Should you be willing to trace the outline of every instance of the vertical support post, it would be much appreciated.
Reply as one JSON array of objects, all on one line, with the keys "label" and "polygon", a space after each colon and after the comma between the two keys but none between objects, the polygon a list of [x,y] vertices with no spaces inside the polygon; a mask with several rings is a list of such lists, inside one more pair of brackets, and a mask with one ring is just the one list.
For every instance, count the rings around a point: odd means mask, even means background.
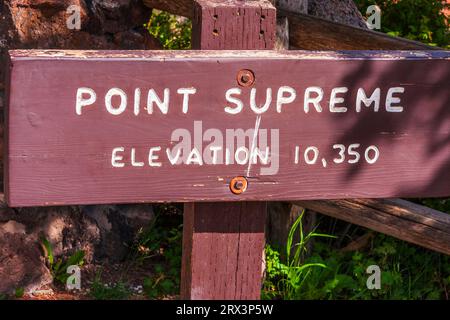
[{"label": "vertical support post", "polygon": [[[181,291],[181,299],[223,299],[227,300],[238,299],[247,300],[260,298],[263,257],[265,241],[265,227],[267,202],[233,202],[231,203],[186,203],[184,209],[183,246]],[[194,10],[192,43],[193,49],[212,50],[232,50],[273,49],[275,44],[276,10],[268,0],[253,1],[233,0],[226,1],[216,0],[196,0]]]}]

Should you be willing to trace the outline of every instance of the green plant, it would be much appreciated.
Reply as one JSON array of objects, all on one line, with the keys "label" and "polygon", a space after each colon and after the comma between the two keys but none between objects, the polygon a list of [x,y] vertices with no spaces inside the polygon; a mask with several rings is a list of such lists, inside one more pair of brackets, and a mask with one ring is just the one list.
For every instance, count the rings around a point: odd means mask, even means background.
[{"label": "green plant", "polygon": [[101,270],[96,275],[96,276],[91,286],[90,294],[94,299],[99,300],[123,300],[127,299],[131,295],[131,291],[126,287],[125,283],[120,281],[114,284],[110,285],[106,284],[101,281]]},{"label": "green plant", "polygon": [[15,297],[19,299],[23,297],[25,292],[24,288],[16,288],[15,291],[14,296],[15,294]]},{"label": "green plant", "polygon": [[191,45],[191,35],[192,25],[190,20],[180,17],[172,15],[163,11],[153,10],[153,13],[148,23],[143,27],[146,27],[151,35],[158,39],[165,49],[177,50],[178,49],[190,49]]},{"label": "green plant", "polygon": [[450,198],[443,198],[441,199],[424,199],[421,201],[424,205],[432,208],[436,210],[448,213],[450,213]]},{"label": "green plant", "polygon": [[145,262],[150,263],[154,272],[152,276],[145,278],[143,285],[144,293],[150,298],[157,298],[169,295],[176,295],[179,291],[181,264],[182,238],[182,217],[180,214],[181,209],[175,205],[158,205],[154,207],[156,215],[155,218],[147,228],[140,231],[133,246],[131,259],[140,265]]},{"label": "green plant", "polygon": [[52,245],[46,238],[42,237],[41,242],[44,249],[46,260],[47,258],[48,265],[54,280],[60,283],[65,285],[67,280],[70,275],[67,272],[68,267],[72,265],[82,266],[84,263],[84,258],[85,254],[83,250],[78,250],[66,260],[61,259],[63,258],[55,259]]},{"label": "green plant", "polygon": [[[307,244],[313,238],[335,238],[332,236],[315,232],[316,228],[311,232],[306,235],[304,234],[302,221],[305,211],[303,211],[293,224],[288,235],[286,247],[286,262],[281,262],[279,253],[275,251],[268,245],[266,247],[266,280],[263,287],[262,297],[266,299],[280,297],[288,300],[296,298],[298,293],[306,283],[311,273],[314,268],[326,268],[326,264],[319,262],[305,262],[305,257],[307,253]],[[298,242],[293,241],[297,233],[298,238]]]},{"label": "green plant", "polygon": [[[160,296],[173,295],[178,293],[179,289],[179,280],[181,269],[181,253],[182,227],[180,224],[179,226],[168,230],[164,230],[160,228],[155,228],[155,232],[152,234],[159,236],[153,244],[159,244],[159,247],[156,252],[153,246],[153,254],[158,254],[161,261],[154,265],[154,270],[155,274],[151,277],[146,278],[144,282],[144,291],[149,298],[156,298]],[[152,254],[151,250],[148,254]]]},{"label": "green plant", "polygon": [[[301,232],[297,242],[298,246],[292,246],[292,235],[302,230],[301,221],[296,221],[291,230],[286,248],[288,258],[282,261],[279,253],[267,245],[266,250],[266,277],[263,288],[262,295],[263,299],[361,299],[365,300],[372,299],[449,299],[450,285],[450,257],[428,250],[382,234],[377,234],[360,227],[346,224],[330,218],[322,217],[320,224],[313,232],[319,235],[315,239],[312,252],[307,255],[302,255],[297,248],[303,248],[304,254],[306,249],[305,241],[307,237],[302,241]],[[366,271],[369,265],[376,265],[380,267],[381,273],[381,290],[369,290],[366,284],[368,277]],[[319,236],[330,232],[342,235],[339,237]],[[365,239],[357,249],[346,249],[354,247],[355,242],[360,243],[361,239]],[[292,266],[307,266],[316,266],[303,269],[292,269]],[[441,204],[441,200],[436,200]],[[320,233],[315,231],[320,229]]]},{"label": "green plant", "polygon": [[[317,288],[332,289],[321,293],[321,298],[340,299],[427,299],[447,298],[448,284],[443,280],[448,279],[450,268],[448,257],[426,250],[378,233],[374,238],[371,245],[373,249],[369,250],[341,253],[337,253],[328,247],[321,247],[319,253],[323,258],[316,257],[316,259],[324,259],[331,269],[337,270],[335,274],[322,274],[320,279],[314,284]],[[378,265],[382,271],[381,278],[381,290],[369,290],[366,285],[367,278],[366,269],[369,265]],[[352,280],[344,284],[341,291],[330,288],[326,288],[327,278],[332,279],[340,275],[350,276]]]},{"label": "green plant", "polygon": [[430,45],[450,48],[449,22],[449,18],[443,14],[443,10],[446,6],[445,1],[431,0],[354,0],[363,15],[365,15],[367,7],[374,4],[378,5],[381,10],[381,31],[394,36],[404,37],[413,40],[421,41]]},{"label": "green plant", "polygon": [[159,265],[155,267],[156,276],[145,278],[143,287],[145,294],[150,298],[157,298],[161,296],[172,295],[176,294],[178,291],[179,283],[175,279],[171,277],[166,275],[163,267]]},{"label": "green plant", "polygon": [[[335,246],[341,241],[324,241],[318,238],[314,244],[314,251],[312,255],[305,259],[305,263],[319,263],[327,266],[324,268],[311,268],[306,281],[295,291],[287,296],[281,288],[272,292],[269,298],[278,297],[282,298],[309,299],[396,299],[449,299],[450,271],[450,258],[444,255],[439,254],[381,234],[376,234],[369,245],[365,249],[347,252]],[[368,276],[366,270],[369,265],[378,265],[381,270],[381,290],[371,290],[367,288],[366,283]],[[359,227],[351,226],[355,231],[360,232],[365,230]]]}]

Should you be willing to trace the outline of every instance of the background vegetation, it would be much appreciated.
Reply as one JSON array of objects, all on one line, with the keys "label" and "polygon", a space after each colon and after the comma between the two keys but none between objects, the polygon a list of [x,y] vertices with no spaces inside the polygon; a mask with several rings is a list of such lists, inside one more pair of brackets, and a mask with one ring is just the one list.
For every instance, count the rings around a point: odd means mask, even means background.
[{"label": "background vegetation", "polygon": [[[420,41],[433,46],[439,46],[445,48],[450,49],[449,18],[443,14],[443,10],[450,7],[445,1],[431,0],[354,0],[361,12],[363,16],[366,16],[366,11],[369,6],[375,4],[379,6],[381,10],[381,31],[390,35]],[[185,18],[177,17],[161,11],[155,10],[149,22],[146,26],[151,34],[160,40],[165,49],[190,49],[190,37],[192,29],[190,20]]]},{"label": "background vegetation", "polygon": [[381,31],[392,35],[420,41],[433,46],[439,46],[445,48],[450,48],[449,22],[449,18],[443,14],[443,9],[450,6],[443,1],[433,0],[361,0],[354,0],[363,15],[365,15],[367,7],[374,4],[379,6],[381,10]]},{"label": "background vegetation", "polygon": [[153,10],[153,13],[146,27],[151,35],[158,39],[165,49],[172,50],[190,49],[191,45],[191,40],[192,24],[189,19],[172,15],[162,11]]}]

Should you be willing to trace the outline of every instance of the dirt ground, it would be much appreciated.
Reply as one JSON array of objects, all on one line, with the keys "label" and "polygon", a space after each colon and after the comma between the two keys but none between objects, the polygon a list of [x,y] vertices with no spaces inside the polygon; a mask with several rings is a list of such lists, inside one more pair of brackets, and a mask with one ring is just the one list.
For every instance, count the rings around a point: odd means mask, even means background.
[{"label": "dirt ground", "polygon": [[[111,265],[106,265],[92,264],[87,266],[81,267],[81,290],[75,290],[69,291],[61,284],[54,284],[40,288],[31,294],[25,294],[16,300],[91,300],[96,299],[91,292],[92,285],[97,277],[101,276],[101,283],[107,286],[112,286],[118,283],[124,283],[125,287],[129,290],[130,294],[126,299],[129,300],[143,300],[148,299],[144,291],[143,284],[145,279],[154,275],[152,261],[143,265],[136,265],[136,263],[125,262]],[[178,299],[178,295],[165,295],[157,299],[170,300]]]}]

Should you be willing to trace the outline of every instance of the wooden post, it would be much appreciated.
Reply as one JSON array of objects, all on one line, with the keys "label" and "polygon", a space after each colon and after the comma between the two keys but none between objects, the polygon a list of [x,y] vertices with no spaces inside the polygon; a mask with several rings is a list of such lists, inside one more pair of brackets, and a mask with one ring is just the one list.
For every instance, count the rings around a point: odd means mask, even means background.
[{"label": "wooden post", "polygon": [[183,261],[181,291],[181,298],[186,299],[247,299],[254,300],[260,297],[262,271],[262,253],[264,248],[265,238],[264,233],[266,206],[266,202],[234,202],[232,203],[195,203],[185,204],[184,216],[183,253]]},{"label": "wooden post", "polygon": [[194,5],[193,29],[192,34],[192,43],[193,49],[210,50],[262,50],[266,49],[270,50],[274,49],[275,40],[276,16],[276,10],[268,0],[253,1],[233,0],[228,1],[210,0],[197,0]]},{"label": "wooden post", "polygon": [[[267,207],[266,202],[235,202],[231,203],[185,203],[184,215],[181,299],[260,299],[263,256],[265,241],[264,233]],[[276,10],[268,1],[227,1],[197,0],[194,8],[193,31],[193,48],[205,50],[212,49],[218,50],[225,49],[273,49],[275,44]]]}]

